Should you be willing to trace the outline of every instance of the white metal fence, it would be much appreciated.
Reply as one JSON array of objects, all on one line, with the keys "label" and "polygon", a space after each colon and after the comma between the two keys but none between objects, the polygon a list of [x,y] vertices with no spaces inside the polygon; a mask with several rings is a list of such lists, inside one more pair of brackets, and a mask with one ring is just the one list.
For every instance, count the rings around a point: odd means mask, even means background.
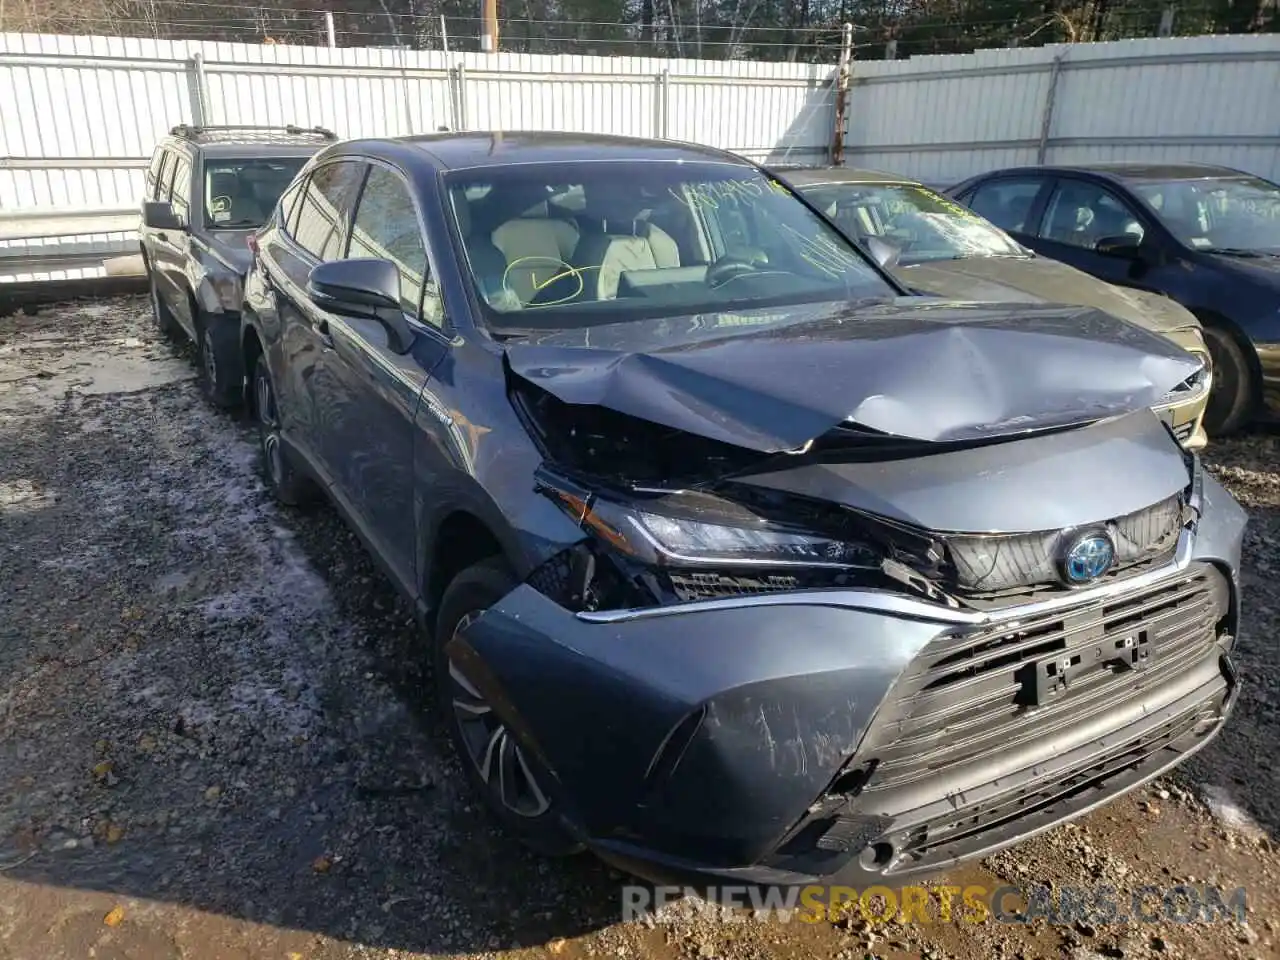
[{"label": "white metal fence", "polygon": [[[45,273],[68,261],[132,248],[129,219],[136,215],[143,171],[155,140],[178,122],[324,125],[347,137],[458,129],[558,129],[692,140],[734,150],[761,161],[819,164],[827,159],[834,117],[834,65],[357,49],[0,34],[0,280],[16,276],[14,264],[43,252]],[[1214,161],[1280,179],[1280,34],[1084,44],[857,63],[849,96],[845,163],[901,172],[934,183],[949,183],[983,170],[1011,164],[1119,159]]]},{"label": "white metal fence", "polygon": [[812,162],[825,156],[832,131],[832,68],[821,65],[337,48],[0,34],[0,103],[5,105],[0,131],[0,280],[4,262],[47,249],[87,256],[130,248],[132,240],[123,235],[64,236],[35,244],[17,237],[85,228],[84,214],[119,215],[137,211],[144,170],[155,141],[176,123],[323,125],[346,137],[395,135],[439,129],[556,129],[699,141],[728,148],[759,160]]},{"label": "white metal fence", "polygon": [[1118,160],[1211,162],[1236,167],[1272,179],[1280,179],[1280,34],[1139,40],[983,51],[970,55],[933,56],[857,65],[850,97],[846,162],[899,172],[933,182],[951,183],[987,170],[1013,165]]}]

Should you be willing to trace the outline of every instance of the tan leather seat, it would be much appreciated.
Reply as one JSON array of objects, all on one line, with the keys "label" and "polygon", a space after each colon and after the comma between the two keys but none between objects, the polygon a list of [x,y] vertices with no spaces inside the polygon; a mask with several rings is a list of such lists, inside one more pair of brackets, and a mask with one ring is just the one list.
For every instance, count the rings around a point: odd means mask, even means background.
[{"label": "tan leather seat", "polygon": [[578,264],[585,268],[586,289],[583,296],[588,299],[606,300],[616,298],[622,273],[627,271],[680,267],[680,257],[678,245],[672,237],[660,228],[646,220],[637,220],[629,223],[630,233],[619,233],[617,223],[604,223],[606,232],[586,234],[581,240],[576,253]]},{"label": "tan leather seat", "polygon": [[567,270],[579,240],[577,228],[568,220],[554,218],[523,216],[503,222],[492,233],[493,244],[501,251],[507,262],[506,285],[524,303],[529,303],[544,286],[559,274]]}]

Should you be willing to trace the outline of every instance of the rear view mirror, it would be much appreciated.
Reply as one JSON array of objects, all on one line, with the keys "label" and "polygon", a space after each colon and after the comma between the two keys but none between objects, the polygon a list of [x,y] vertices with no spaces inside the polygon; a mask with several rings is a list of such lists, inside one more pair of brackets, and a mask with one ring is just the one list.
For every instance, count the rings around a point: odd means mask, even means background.
[{"label": "rear view mirror", "polygon": [[1129,259],[1139,259],[1142,238],[1133,234],[1121,234],[1100,238],[1094,245],[1095,251],[1106,256]]},{"label": "rear view mirror", "polygon": [[183,230],[184,226],[180,219],[174,211],[170,201],[145,201],[143,205],[142,217],[144,225],[149,228],[159,230]]},{"label": "rear view mirror", "polygon": [[307,290],[310,298],[320,308],[340,315],[375,320],[387,330],[389,347],[398,354],[407,353],[415,337],[403,314],[400,299],[400,273],[396,265],[385,259],[357,258],[320,263],[309,273]]},{"label": "rear view mirror", "polygon": [[868,236],[865,241],[867,251],[882,269],[892,269],[897,263],[901,252],[900,248],[877,236]]}]

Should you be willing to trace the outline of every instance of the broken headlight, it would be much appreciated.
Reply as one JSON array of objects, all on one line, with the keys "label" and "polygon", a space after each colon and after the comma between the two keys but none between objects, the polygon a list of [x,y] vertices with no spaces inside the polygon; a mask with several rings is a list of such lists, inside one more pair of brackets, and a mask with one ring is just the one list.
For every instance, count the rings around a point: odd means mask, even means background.
[{"label": "broken headlight", "polygon": [[1194,353],[1195,358],[1200,360],[1202,365],[1198,370],[1179,384],[1161,399],[1160,404],[1173,403],[1197,395],[1208,388],[1211,373],[1207,354]]},{"label": "broken headlight", "polygon": [[740,505],[706,496],[673,496],[626,504],[594,496],[583,496],[556,489],[559,500],[578,522],[615,550],[650,566],[784,566],[880,569],[882,555],[868,543],[834,538],[760,518]]}]

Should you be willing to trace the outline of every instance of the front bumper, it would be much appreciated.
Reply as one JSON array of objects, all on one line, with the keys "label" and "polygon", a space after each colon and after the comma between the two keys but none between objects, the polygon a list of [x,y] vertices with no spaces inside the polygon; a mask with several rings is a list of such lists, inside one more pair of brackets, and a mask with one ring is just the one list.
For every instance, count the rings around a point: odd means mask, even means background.
[{"label": "front bumper", "polygon": [[1100,805],[1179,762],[1217,733],[1233,706],[1237,681],[1229,658],[1238,623],[1237,577],[1244,513],[1214,480],[1204,478],[1201,520],[1182,536],[1174,564],[1093,589],[989,613],[948,608],[895,594],[862,590],[829,590],[740,597],[646,610],[574,615],[525,584],[468,627],[450,652],[554,779],[552,790],[566,825],[603,858],[656,882],[723,882],[794,885],[834,881],[873,882],[927,872],[994,851]]}]

